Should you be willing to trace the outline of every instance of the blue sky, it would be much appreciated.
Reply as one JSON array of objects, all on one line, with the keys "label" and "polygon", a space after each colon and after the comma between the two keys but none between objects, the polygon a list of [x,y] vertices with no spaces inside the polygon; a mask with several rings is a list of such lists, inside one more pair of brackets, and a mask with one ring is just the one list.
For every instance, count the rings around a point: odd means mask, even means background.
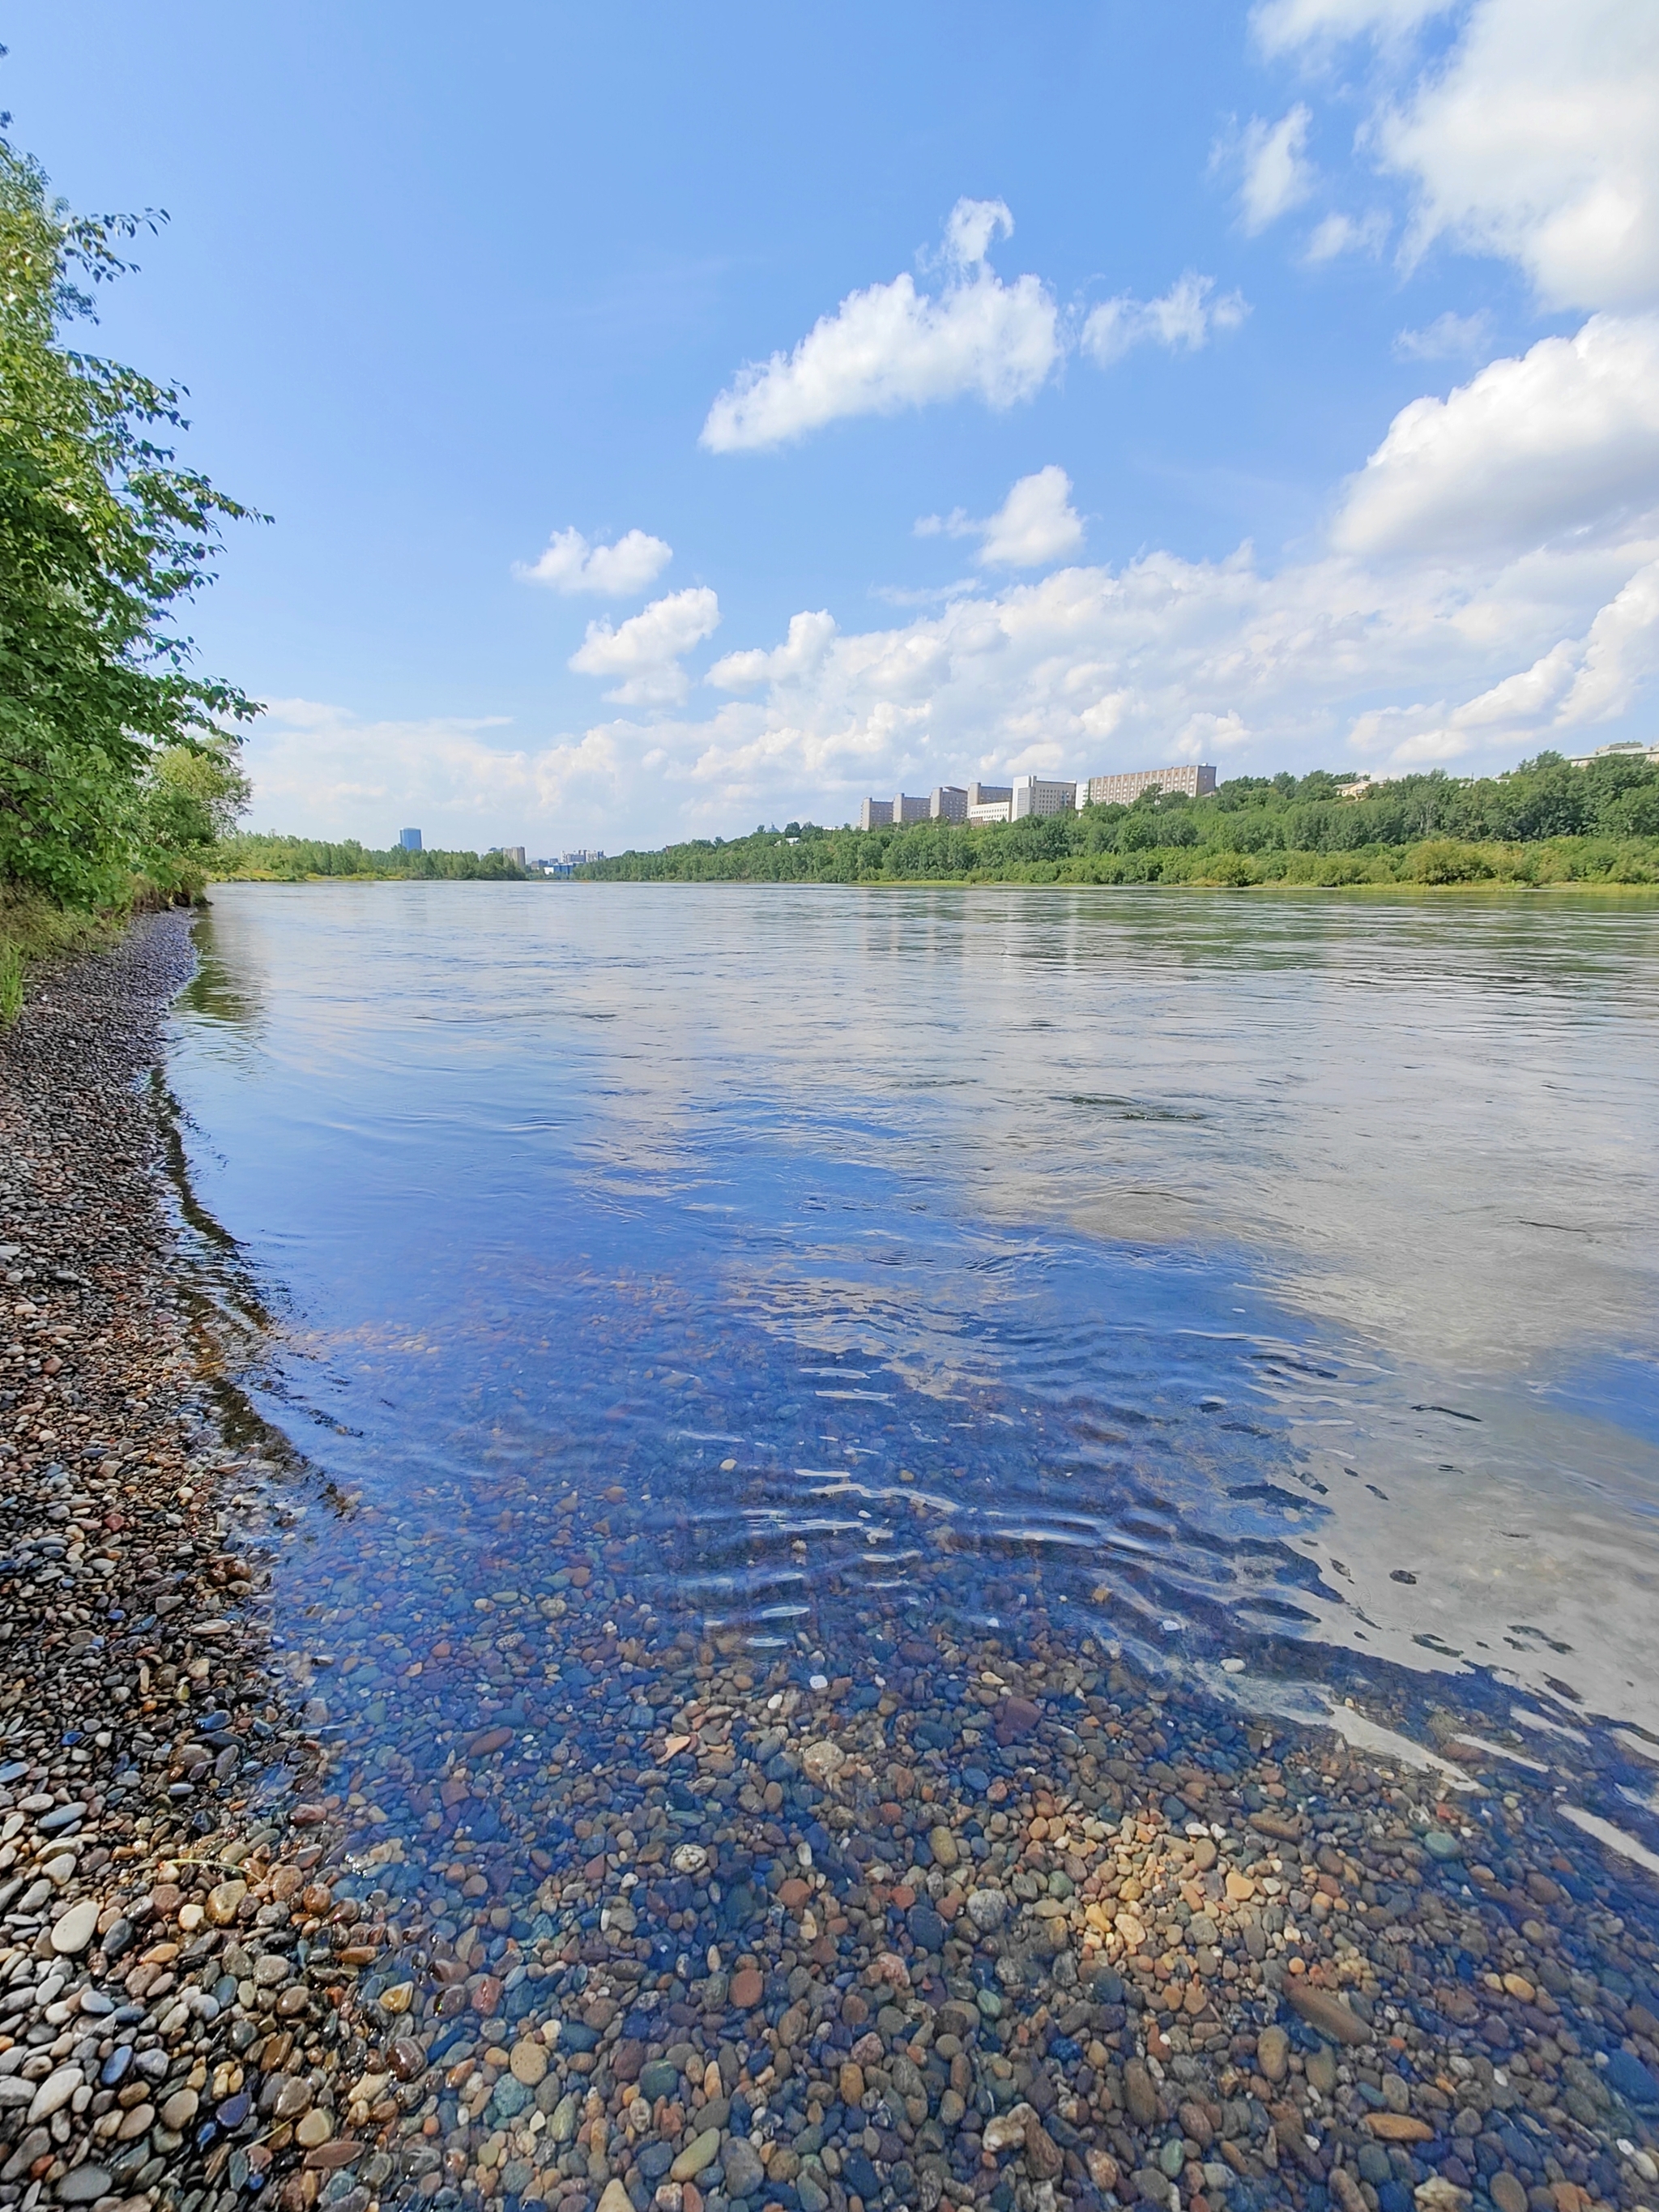
[{"label": "blue sky", "polygon": [[172,222],[104,306],[100,345],[191,387],[190,458],[276,520],[235,534],[193,624],[204,664],[272,703],[248,750],[258,825],[382,841],[408,821],[436,842],[608,845],[854,814],[860,795],[1029,768],[1070,775],[1204,757],[1228,774],[1319,764],[1469,770],[1649,730],[1659,641],[1659,15],[1635,0],[1267,0],[1264,6],[575,8],[164,4],[155,9],[24,0],[9,12],[3,89],[16,134],[78,208],[166,207]]}]

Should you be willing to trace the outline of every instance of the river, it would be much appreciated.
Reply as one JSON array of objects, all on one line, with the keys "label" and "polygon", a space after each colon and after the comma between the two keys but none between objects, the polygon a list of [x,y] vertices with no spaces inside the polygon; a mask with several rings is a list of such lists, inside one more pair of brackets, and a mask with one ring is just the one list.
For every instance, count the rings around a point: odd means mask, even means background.
[{"label": "river", "polygon": [[[169,1043],[186,1263],[234,1386],[222,1492],[233,1540],[269,1570],[261,1631],[309,1747],[256,1777],[236,1818],[326,1835],[329,1892],[374,1931],[357,1954],[304,1932],[294,1954],[313,1981],[347,1969],[365,2079],[410,2085],[373,2112],[385,2147],[325,2201],[726,2209],[1054,2204],[1143,2199],[1255,2212],[1285,2197],[1265,2105],[1290,2063],[1327,2148],[1293,2133],[1311,2212],[1328,2212],[1323,2159],[1353,2163],[1368,2212],[1413,2212],[1413,2190],[1490,2179],[1495,2204],[1649,2201],[1657,2062],[1659,1395],[1655,1384],[1659,915],[1633,901],[1118,891],[388,884],[218,889]],[[1137,2052],[1197,2096],[1163,2146]],[[1389,2072],[1332,2057],[1389,2022]]]}]

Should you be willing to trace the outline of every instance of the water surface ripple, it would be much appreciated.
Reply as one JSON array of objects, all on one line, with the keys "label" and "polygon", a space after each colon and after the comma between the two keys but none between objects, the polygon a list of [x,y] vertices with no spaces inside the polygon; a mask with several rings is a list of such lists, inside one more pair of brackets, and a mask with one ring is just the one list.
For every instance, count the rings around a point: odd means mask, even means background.
[{"label": "water surface ripple", "polygon": [[995,1625],[1034,1608],[1169,1656],[1316,1668],[1322,1647],[1425,1669],[1489,1668],[1535,1697],[1658,1731],[1659,1398],[1653,1355],[1659,1194],[1652,1139],[1659,916],[1626,903],[1046,892],[404,884],[221,888],[200,933],[202,970],[179,1007],[172,1061],[198,1198],[234,1237],[279,1317],[254,1382],[263,1407],[349,1504],[308,1521],[299,1571],[277,1581],[278,1632],[308,1650],[356,1605],[434,1623],[559,1586],[562,1501],[618,1504],[604,1564],[641,1607],[813,1666],[892,1605]]}]

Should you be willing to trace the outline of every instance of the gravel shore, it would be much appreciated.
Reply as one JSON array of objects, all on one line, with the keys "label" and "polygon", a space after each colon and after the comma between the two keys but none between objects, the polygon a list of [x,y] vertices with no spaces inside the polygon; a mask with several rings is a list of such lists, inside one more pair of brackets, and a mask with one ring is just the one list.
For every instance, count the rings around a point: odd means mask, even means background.
[{"label": "gravel shore", "polygon": [[[649,1510],[623,1492],[536,1499],[538,1541],[477,1587],[449,1561],[420,1606],[319,1583],[309,1648],[278,1649],[264,1613],[307,1477],[221,1381],[215,1336],[176,1237],[155,1069],[161,1017],[191,961],[186,920],[164,915],[43,988],[0,1048],[0,2204],[211,2212],[271,2198],[287,2209],[557,2205],[565,2212],[851,2212],[987,2204],[1001,2212],[1148,2203],[1175,2212],[1630,2212],[1659,2204],[1659,1974],[1650,1885],[1568,1840],[1524,1759],[1449,1739],[1468,1786],[1146,1680],[1116,1650],[1045,1624],[971,1638],[908,1594],[836,1660],[779,1659],[653,1613],[629,1589]],[[358,1522],[362,1559],[412,1564],[370,1502]],[[460,1731],[434,1684],[473,1684],[477,1711]]]}]

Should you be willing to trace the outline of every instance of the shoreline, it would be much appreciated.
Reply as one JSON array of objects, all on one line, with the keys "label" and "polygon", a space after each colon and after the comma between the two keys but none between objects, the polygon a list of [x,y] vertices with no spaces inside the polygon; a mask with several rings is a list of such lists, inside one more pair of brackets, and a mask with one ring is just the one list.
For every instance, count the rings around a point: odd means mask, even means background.
[{"label": "shoreline", "polygon": [[[288,1483],[321,1481],[241,1406],[175,1221],[160,1031],[193,960],[185,915],[140,921],[113,951],[42,975],[0,1053],[0,1304],[8,1320],[0,1488],[10,1502],[0,1598],[0,2208],[85,2203],[101,2212],[556,2205],[562,2212],[851,2212],[854,2206],[1042,2212],[1146,2203],[1165,2212],[1631,2212],[1659,2201],[1659,1972],[1650,1884],[1554,1821],[1551,1791],[1594,1763],[1553,1739],[1479,1745],[1448,1729],[1430,1768],[1222,1705],[1036,1618],[1018,1633],[952,1632],[917,1602],[867,1621],[886,1656],[805,1682],[731,1638],[650,1620],[626,1589],[636,1508],[620,1491],[562,1502],[551,1593],[499,1592],[455,1662],[519,1686],[447,1743],[420,1703],[442,1641],[388,1659],[380,1623],[349,1619],[278,1668],[264,1619]],[[398,1749],[331,1718],[313,1665],[383,1681]],[[586,1699],[624,1673],[631,1705]]]},{"label": "shoreline", "polygon": [[[1035,891],[1094,891],[1166,894],[1189,891],[1207,895],[1350,896],[1409,899],[1524,896],[1528,900],[1557,895],[1604,897],[1619,902],[1659,899],[1659,884],[1633,884],[1590,879],[1565,879],[1540,884],[1496,880],[1437,884],[1406,882],[1324,884],[1269,879],[1243,884],[1200,880],[1104,883],[1083,880],[1040,882],[1021,878],[967,877],[876,878],[851,881],[757,877],[570,878],[558,888],[709,889],[729,890],[759,888],[832,890],[1014,890]],[[242,876],[211,878],[214,884],[300,889],[436,881],[389,875],[289,878]]]}]

